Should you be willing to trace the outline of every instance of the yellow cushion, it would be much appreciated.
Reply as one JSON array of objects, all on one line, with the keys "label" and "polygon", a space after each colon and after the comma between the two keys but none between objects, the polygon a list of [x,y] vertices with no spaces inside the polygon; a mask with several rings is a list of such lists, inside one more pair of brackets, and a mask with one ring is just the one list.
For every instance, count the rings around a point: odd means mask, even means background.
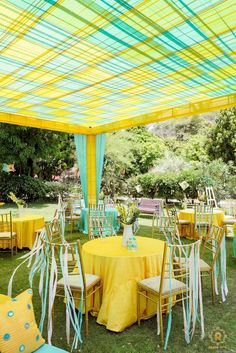
[{"label": "yellow cushion", "polygon": [[[176,292],[185,291],[187,287],[186,286],[183,282],[177,280],[172,278],[173,279],[168,278],[164,278],[162,292],[163,295],[166,295],[170,293]],[[148,278],[147,278],[140,281],[138,283],[158,293],[160,292],[160,286],[161,276],[156,276]]]},{"label": "yellow cushion", "polygon": [[13,299],[7,296],[0,295],[0,353],[17,353],[22,352],[27,353],[31,353],[39,348],[45,342],[41,335],[36,323],[33,309],[32,300],[32,290],[28,289]]},{"label": "yellow cushion", "polygon": [[4,295],[0,294],[0,305],[7,301],[9,298],[7,295]]}]

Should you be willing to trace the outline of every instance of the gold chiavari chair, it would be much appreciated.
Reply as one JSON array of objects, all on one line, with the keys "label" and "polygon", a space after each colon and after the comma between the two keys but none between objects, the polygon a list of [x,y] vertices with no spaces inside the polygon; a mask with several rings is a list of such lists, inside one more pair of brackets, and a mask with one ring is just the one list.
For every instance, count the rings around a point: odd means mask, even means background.
[{"label": "gold chiavari chair", "polygon": [[[140,321],[150,317],[146,312],[146,308],[141,311],[141,298],[146,298],[146,305],[148,305],[148,300],[157,304],[158,332],[160,335],[162,345],[164,342],[164,331],[162,314],[167,312],[170,313],[172,309],[172,304],[182,301],[182,305],[186,305],[186,300],[188,305],[187,311],[190,316],[195,314],[190,302],[190,296],[193,301],[194,290],[198,292],[198,301],[201,296],[201,289],[199,267],[197,266],[192,266],[193,263],[197,264],[199,260],[200,239],[194,243],[183,245],[171,244],[165,243],[164,250],[161,273],[161,275],[143,279],[137,283],[137,313],[138,325],[140,325]],[[184,268],[179,265],[179,258],[185,256],[185,262],[186,266]],[[190,286],[194,277],[194,288]]]},{"label": "gold chiavari chair", "polygon": [[[78,247],[78,262],[80,263],[81,273],[78,273],[78,269],[76,271],[74,266],[68,265],[68,276],[67,280],[75,302],[83,300],[85,317],[86,337],[88,334],[88,312],[94,310],[94,308],[89,307],[89,300],[91,299],[93,307],[94,303],[94,297],[97,292],[99,297],[99,302],[98,306],[100,307],[101,303],[102,293],[102,285],[101,278],[97,275],[85,273],[83,261],[82,256],[82,251],[80,241],[77,241]],[[57,283],[56,296],[64,298],[65,296],[64,292],[65,288],[65,280],[62,272],[61,274],[59,270],[58,276],[62,277]],[[55,252],[58,258],[63,244],[54,244]],[[70,243],[70,247],[74,247],[74,243]],[[63,246],[68,246],[67,244]]]},{"label": "gold chiavari chair", "polygon": [[164,235],[164,231],[175,226],[175,219],[167,216],[163,216],[158,214],[159,213],[155,213],[153,216],[152,227],[152,237],[161,237]]},{"label": "gold chiavari chair", "polygon": [[205,188],[206,193],[207,205],[210,206],[214,207],[218,207],[214,192],[214,190],[212,186],[208,187]]},{"label": "gold chiavari chair", "polygon": [[97,204],[89,204],[89,215],[97,215],[104,216],[105,214],[105,205],[104,203],[101,203]]},{"label": "gold chiavari chair", "polygon": [[113,229],[113,222],[112,217],[103,215],[93,215],[93,214],[89,216],[89,240],[91,240],[97,238],[103,238],[116,235],[116,234]]},{"label": "gold chiavari chair", "polygon": [[224,216],[223,225],[225,230],[225,234],[228,236],[232,235],[232,233],[234,233],[233,227],[236,222],[236,200],[230,199],[232,200],[225,200],[220,203],[221,208],[224,212]]},{"label": "gold chiavari chair", "polygon": [[176,224],[179,229],[180,234],[183,234],[185,230],[191,226],[191,223],[187,220],[180,219],[182,220],[180,220],[178,216],[178,212],[174,203],[170,204],[165,204],[165,206],[168,217],[173,218]]},{"label": "gold chiavari chair", "polygon": [[72,233],[75,229],[75,225],[77,224],[80,219],[80,215],[78,214],[75,215],[74,212],[73,208],[73,204],[69,201],[66,206],[64,210],[65,214],[65,221],[70,224],[70,231],[71,235]]},{"label": "gold chiavari chair", "polygon": [[195,205],[194,208],[194,232],[193,237],[198,239],[199,238],[201,239],[207,237],[210,231],[213,221],[213,207],[211,206],[205,205],[199,204],[201,205]]},{"label": "gold chiavari chair", "polygon": [[13,232],[12,217],[12,216],[11,212],[7,212],[9,213],[0,214],[0,248],[6,249],[10,249],[12,257],[14,253],[14,247],[15,249],[15,253],[17,253],[17,236],[15,232]]},{"label": "gold chiavari chair", "polygon": [[[63,242],[68,244],[66,240],[62,238],[61,225],[58,219],[53,219],[53,220],[45,225],[46,231],[47,239],[50,244],[57,243],[63,243]],[[68,266],[75,266],[76,262],[78,258],[76,255],[74,250],[71,246],[68,252],[67,263],[68,261]]]},{"label": "gold chiavari chair", "polygon": [[200,255],[201,260],[200,261],[200,265],[201,277],[210,276],[211,280],[212,298],[212,303],[215,304],[216,280],[217,280],[215,276],[217,276],[216,262],[217,262],[220,255],[221,246],[224,235],[224,229],[213,225],[207,237],[203,238],[202,247]]}]

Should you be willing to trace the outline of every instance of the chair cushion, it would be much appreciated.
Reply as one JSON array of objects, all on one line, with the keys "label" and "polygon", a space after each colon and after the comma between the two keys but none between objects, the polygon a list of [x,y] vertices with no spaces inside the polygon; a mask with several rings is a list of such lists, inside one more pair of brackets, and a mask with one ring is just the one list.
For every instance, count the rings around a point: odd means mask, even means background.
[{"label": "chair cushion", "polygon": [[[81,276],[77,274],[73,274],[75,275],[69,275],[69,284],[72,289],[81,289]],[[86,287],[88,288],[89,287],[96,284],[96,283],[100,281],[100,277],[96,275],[89,274],[85,274]],[[60,286],[64,286],[64,279],[62,278],[56,283]]]},{"label": "chair cushion", "polygon": [[47,344],[45,344],[40,347],[40,348],[33,352],[34,353],[68,353],[70,352],[61,349],[54,346],[51,346]]},{"label": "chair cushion", "polygon": [[76,221],[80,219],[81,218],[77,215],[74,215],[70,216],[66,216],[65,219],[68,220]]},{"label": "chair cushion", "polygon": [[[10,239],[11,237],[11,233],[6,231],[4,232],[0,232],[0,238]],[[12,232],[12,236],[15,237],[16,235],[16,233],[14,232]]]},{"label": "chair cushion", "polygon": [[[163,295],[170,293],[170,288],[172,293],[174,292],[181,291],[186,289],[186,285],[182,282],[175,279],[173,279],[165,278],[164,281],[162,290],[162,294],[165,294]],[[145,286],[158,293],[159,293],[160,287],[160,281],[161,277],[159,276],[155,276],[153,277],[147,278],[143,280],[138,282],[140,284]],[[171,283],[171,287],[170,285]]]},{"label": "chair cushion", "polygon": [[234,225],[232,224],[236,223],[236,219],[234,218],[228,218],[223,220],[223,224],[228,225],[226,224],[230,225]]},{"label": "chair cushion", "polygon": [[36,323],[32,303],[32,290],[28,289],[13,299],[7,296],[4,301],[1,297],[0,306],[0,353],[17,353],[22,352],[27,353],[31,353],[39,348],[45,342],[41,335]]},{"label": "chair cushion", "polygon": [[226,219],[230,219],[235,218],[233,216],[229,215],[224,215],[224,221]]},{"label": "chair cushion", "polygon": [[178,219],[177,224],[184,225],[188,225],[191,223],[187,220],[179,220]]},{"label": "chair cushion", "polygon": [[204,260],[200,259],[200,271],[203,272],[208,271],[206,272],[210,271],[211,268]]}]

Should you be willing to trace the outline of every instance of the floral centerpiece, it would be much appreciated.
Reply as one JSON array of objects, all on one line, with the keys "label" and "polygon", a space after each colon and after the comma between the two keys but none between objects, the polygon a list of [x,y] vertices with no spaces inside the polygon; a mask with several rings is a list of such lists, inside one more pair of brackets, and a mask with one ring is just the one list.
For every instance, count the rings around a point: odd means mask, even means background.
[{"label": "floral centerpiece", "polygon": [[11,191],[8,195],[8,197],[18,206],[22,206],[23,208],[26,204],[26,202],[22,199],[17,198],[15,194],[12,192]]},{"label": "floral centerpiece", "polygon": [[200,202],[201,203],[203,204],[205,200],[205,194],[204,190],[200,190],[200,189],[197,191],[198,199]]},{"label": "floral centerpiece", "polygon": [[137,208],[136,204],[131,202],[126,205],[124,204],[118,204],[116,207],[119,213],[121,223],[123,224],[124,228],[122,240],[122,246],[126,246],[127,244],[128,239],[133,236],[133,232],[132,227],[133,224],[136,220],[140,212],[141,211]]},{"label": "floral centerpiece", "polygon": [[15,194],[12,192],[11,191],[8,195],[9,198],[17,205],[18,209],[18,214],[20,215],[22,209],[26,206],[26,202],[24,200],[17,198]]}]

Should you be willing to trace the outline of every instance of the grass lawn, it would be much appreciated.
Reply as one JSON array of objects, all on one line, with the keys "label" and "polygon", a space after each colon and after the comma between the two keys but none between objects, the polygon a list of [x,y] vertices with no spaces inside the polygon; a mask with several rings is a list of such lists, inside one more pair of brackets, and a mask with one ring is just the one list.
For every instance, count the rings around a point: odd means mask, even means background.
[{"label": "grass lawn", "polygon": [[[195,335],[190,345],[185,344],[183,329],[183,323],[182,306],[176,305],[173,309],[173,315],[172,328],[167,352],[185,353],[186,352],[236,352],[236,259],[232,259],[232,239],[226,239],[227,253],[227,276],[229,292],[226,302],[222,304],[220,295],[217,299],[217,304],[213,306],[211,303],[211,297],[210,282],[205,279],[203,295],[205,326],[205,339],[200,341],[199,328],[197,327]],[[103,326],[97,325],[95,317],[90,317],[89,322],[89,337],[84,339],[80,352],[89,353],[154,353],[163,351],[159,344],[159,338],[156,334],[156,317],[142,322],[139,328],[136,323],[121,333],[110,332]],[[55,306],[55,314],[53,343],[57,346],[68,350],[65,334],[65,313],[63,301],[57,299]],[[7,286],[12,272],[19,262],[16,260],[27,251],[23,250],[18,253],[18,255],[11,258],[10,254],[0,253],[0,293],[6,294],[7,290]],[[18,294],[29,287],[27,268],[23,266],[18,272],[13,283],[13,296]],[[54,204],[30,204],[29,213],[36,213],[45,215],[46,220],[49,220],[52,216],[56,207]],[[226,335],[225,342],[219,346],[219,349],[214,348],[209,336],[214,328],[219,328],[224,330]],[[147,237],[151,236],[150,220],[142,219],[138,235]],[[37,320],[39,319],[40,313],[40,303],[36,288],[34,290],[34,306]],[[83,243],[87,241],[87,236],[78,233],[74,233],[73,238],[80,238]],[[0,211],[10,208],[5,205]],[[46,338],[46,331],[44,334]]]}]

